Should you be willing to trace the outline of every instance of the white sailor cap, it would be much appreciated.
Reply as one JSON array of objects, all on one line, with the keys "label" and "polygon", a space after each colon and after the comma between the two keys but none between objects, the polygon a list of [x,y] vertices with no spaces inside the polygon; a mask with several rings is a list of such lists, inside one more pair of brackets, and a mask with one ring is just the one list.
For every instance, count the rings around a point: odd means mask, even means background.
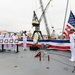
[{"label": "white sailor cap", "polygon": [[74,28],[70,28],[70,31],[74,31],[75,29]]}]

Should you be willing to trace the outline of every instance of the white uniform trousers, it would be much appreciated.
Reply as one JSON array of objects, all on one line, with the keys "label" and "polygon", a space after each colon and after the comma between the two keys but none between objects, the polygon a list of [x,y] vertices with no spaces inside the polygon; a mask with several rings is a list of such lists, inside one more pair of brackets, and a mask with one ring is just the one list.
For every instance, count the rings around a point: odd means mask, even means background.
[{"label": "white uniform trousers", "polygon": [[2,44],[0,44],[0,48],[2,51]]},{"label": "white uniform trousers", "polygon": [[4,44],[4,49],[8,50],[6,49],[8,49],[8,44]]},{"label": "white uniform trousers", "polygon": [[12,45],[10,44],[8,44],[8,50],[11,50],[12,49]]},{"label": "white uniform trousers", "polygon": [[17,45],[15,44],[13,44],[13,50],[17,50]]},{"label": "white uniform trousers", "polygon": [[27,49],[26,42],[28,41],[24,40],[23,41],[23,49]]},{"label": "white uniform trousers", "polygon": [[70,47],[71,53],[71,59],[75,60],[75,44],[74,43],[70,43]]}]

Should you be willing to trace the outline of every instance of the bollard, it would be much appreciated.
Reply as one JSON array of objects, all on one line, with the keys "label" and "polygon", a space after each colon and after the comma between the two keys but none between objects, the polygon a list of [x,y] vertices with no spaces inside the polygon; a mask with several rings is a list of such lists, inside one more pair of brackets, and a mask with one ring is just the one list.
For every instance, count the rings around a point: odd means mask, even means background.
[{"label": "bollard", "polygon": [[50,56],[48,54],[48,61],[50,61]]},{"label": "bollard", "polygon": [[39,61],[41,61],[41,53],[40,51]]},{"label": "bollard", "polygon": [[49,44],[46,44],[46,48],[49,48]]},{"label": "bollard", "polygon": [[43,50],[44,48],[44,44],[42,42],[41,47]]}]

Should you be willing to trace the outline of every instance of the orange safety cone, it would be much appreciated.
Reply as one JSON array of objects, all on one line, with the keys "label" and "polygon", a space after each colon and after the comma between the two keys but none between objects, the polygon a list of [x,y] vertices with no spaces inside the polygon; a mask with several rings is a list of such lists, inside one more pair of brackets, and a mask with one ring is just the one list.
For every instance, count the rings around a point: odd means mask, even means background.
[{"label": "orange safety cone", "polygon": [[41,56],[41,52],[39,52],[34,56],[36,57],[40,57]]}]

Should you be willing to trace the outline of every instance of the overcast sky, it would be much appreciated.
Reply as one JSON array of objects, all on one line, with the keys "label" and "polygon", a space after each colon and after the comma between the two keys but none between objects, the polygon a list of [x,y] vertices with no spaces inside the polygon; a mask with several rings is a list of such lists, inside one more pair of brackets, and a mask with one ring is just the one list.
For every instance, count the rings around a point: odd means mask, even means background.
[{"label": "overcast sky", "polygon": [[[30,30],[32,33],[34,30],[34,28],[32,28],[32,24],[33,10],[35,10],[38,17],[39,19],[41,14],[41,9],[38,8],[40,7],[39,0],[0,0],[0,30],[15,31],[27,30],[28,31]],[[60,33],[62,31],[65,14],[67,1],[68,0],[52,0],[46,12],[46,16],[48,25],[51,33],[52,29],[51,27],[54,26],[54,27],[56,31],[56,33]],[[69,3],[67,17],[66,21],[68,20],[69,12],[71,9],[75,15],[75,0],[69,0]],[[46,35],[46,30],[45,25],[43,21],[43,18],[40,25],[40,29],[44,35],[45,33]],[[42,0],[43,2],[44,7],[45,7],[49,0]]]}]

